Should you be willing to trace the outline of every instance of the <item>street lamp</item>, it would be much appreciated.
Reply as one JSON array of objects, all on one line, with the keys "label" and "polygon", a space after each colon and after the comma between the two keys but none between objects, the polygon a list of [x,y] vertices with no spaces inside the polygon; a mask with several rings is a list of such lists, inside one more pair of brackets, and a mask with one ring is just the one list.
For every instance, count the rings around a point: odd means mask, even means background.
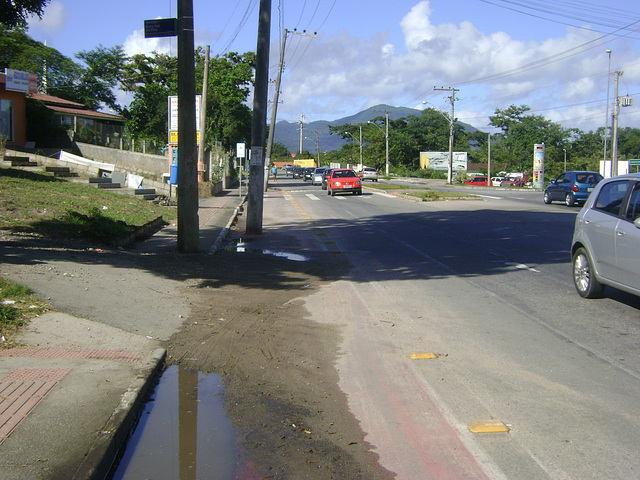
[{"label": "street lamp", "polygon": [[360,140],[358,141],[354,135],[349,132],[344,132],[345,135],[348,135],[352,137],[355,141],[359,143],[360,153],[360,171],[362,171],[363,167],[363,153],[362,132],[362,125],[359,125],[360,133]]},{"label": "street lamp", "polygon": [[388,120],[388,116],[387,114],[386,131],[386,132],[376,123],[369,121],[366,123],[374,125],[380,129],[381,131],[385,136],[386,150],[386,176],[389,176],[389,169],[390,165],[389,164],[389,135],[388,126],[389,128]]},{"label": "street lamp", "polygon": [[564,147],[563,149],[564,153],[564,170],[566,173],[567,169],[567,151]]}]

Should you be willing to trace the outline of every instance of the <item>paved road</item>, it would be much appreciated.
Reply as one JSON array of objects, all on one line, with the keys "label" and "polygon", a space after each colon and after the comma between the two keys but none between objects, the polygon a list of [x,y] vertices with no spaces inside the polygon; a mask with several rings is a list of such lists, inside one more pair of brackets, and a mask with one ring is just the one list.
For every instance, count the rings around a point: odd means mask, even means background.
[{"label": "paved road", "polygon": [[[342,252],[348,260],[341,279],[305,301],[314,321],[341,326],[344,350],[339,362],[340,385],[349,398],[349,406],[379,454],[381,464],[403,479],[428,478],[479,478],[540,479],[638,478],[640,364],[636,349],[640,332],[640,299],[609,289],[607,298],[589,302],[577,297],[570,278],[569,245],[576,210],[560,205],[544,205],[536,192],[490,191],[482,200],[423,203],[413,203],[366,191],[362,196],[329,197],[320,188],[290,180],[280,180],[265,200],[265,232],[295,234],[296,241],[276,246],[286,252],[312,256],[317,251]],[[497,419],[510,427],[510,433],[474,434],[467,428],[473,421]],[[410,360],[411,352],[437,352],[437,359]]]}]

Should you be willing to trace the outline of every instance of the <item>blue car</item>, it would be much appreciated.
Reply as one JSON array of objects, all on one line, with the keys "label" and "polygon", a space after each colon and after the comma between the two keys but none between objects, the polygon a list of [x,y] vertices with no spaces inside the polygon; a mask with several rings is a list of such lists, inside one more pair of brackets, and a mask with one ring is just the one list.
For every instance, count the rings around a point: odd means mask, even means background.
[{"label": "blue car", "polygon": [[594,188],[603,178],[600,173],[592,171],[568,171],[563,173],[555,179],[546,187],[544,194],[544,203],[549,204],[555,201],[562,201],[569,207],[579,203],[584,204]]}]

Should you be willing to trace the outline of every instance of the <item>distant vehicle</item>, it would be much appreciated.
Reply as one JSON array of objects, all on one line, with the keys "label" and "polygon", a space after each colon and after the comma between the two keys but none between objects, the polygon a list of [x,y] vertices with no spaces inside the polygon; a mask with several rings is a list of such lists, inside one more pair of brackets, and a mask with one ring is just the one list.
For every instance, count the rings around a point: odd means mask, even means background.
[{"label": "distant vehicle", "polygon": [[311,182],[313,174],[315,170],[315,167],[305,167],[303,172],[303,176],[302,177],[304,181],[310,180]]},{"label": "distant vehicle", "polygon": [[295,166],[292,174],[293,178],[302,178],[304,174],[304,168],[299,166]]},{"label": "distant vehicle", "polygon": [[293,176],[294,168],[294,166],[292,165],[286,165],[284,166],[283,167],[283,171],[286,177],[287,176]]},{"label": "distant vehicle", "polygon": [[551,182],[545,189],[543,197],[544,203],[549,204],[555,201],[564,201],[566,205],[570,207],[578,203],[584,203],[596,186],[603,178],[600,173],[592,171],[568,171],[563,173]]},{"label": "distant vehicle", "polygon": [[362,187],[361,180],[354,170],[350,169],[333,169],[327,178],[327,194],[333,196],[337,193],[350,193],[358,195],[362,195]]},{"label": "distant vehicle", "polygon": [[502,181],[506,178],[505,177],[495,176],[497,177],[492,177],[491,180],[492,186],[500,186]]},{"label": "distant vehicle", "polygon": [[323,174],[322,180],[321,185],[322,183],[322,189],[325,190],[327,189],[327,178],[332,171],[334,169],[330,168],[326,168]]},{"label": "distant vehicle", "polygon": [[325,167],[319,167],[314,170],[311,181],[312,181],[312,185],[322,185],[322,181],[324,173],[327,168]]},{"label": "distant vehicle", "polygon": [[488,177],[486,176],[477,176],[472,179],[468,181],[464,182],[465,185],[488,186]]},{"label": "distant vehicle", "polygon": [[634,173],[601,180],[588,197],[585,204],[576,217],[571,249],[574,284],[579,295],[585,298],[595,298],[601,296],[605,284],[636,295],[640,296],[640,217],[640,174]]},{"label": "distant vehicle", "polygon": [[526,182],[525,177],[508,176],[504,178],[504,179],[500,184],[500,186],[509,186],[520,187],[525,186]]},{"label": "distant vehicle", "polygon": [[375,182],[379,181],[378,180],[378,170],[372,167],[364,167],[359,175],[362,180],[371,180]]}]

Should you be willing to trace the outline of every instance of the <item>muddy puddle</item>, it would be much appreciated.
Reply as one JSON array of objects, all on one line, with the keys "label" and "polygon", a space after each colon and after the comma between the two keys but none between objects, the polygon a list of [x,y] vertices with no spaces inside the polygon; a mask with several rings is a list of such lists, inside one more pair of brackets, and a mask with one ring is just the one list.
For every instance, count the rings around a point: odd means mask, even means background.
[{"label": "muddy puddle", "polygon": [[241,469],[239,452],[236,448],[236,434],[225,413],[223,406],[223,391],[219,375],[187,370],[177,366],[171,366],[163,373],[150,399],[145,405],[139,422],[120,457],[119,461],[109,477],[112,480],[168,479],[183,480],[229,480],[237,478]]}]

